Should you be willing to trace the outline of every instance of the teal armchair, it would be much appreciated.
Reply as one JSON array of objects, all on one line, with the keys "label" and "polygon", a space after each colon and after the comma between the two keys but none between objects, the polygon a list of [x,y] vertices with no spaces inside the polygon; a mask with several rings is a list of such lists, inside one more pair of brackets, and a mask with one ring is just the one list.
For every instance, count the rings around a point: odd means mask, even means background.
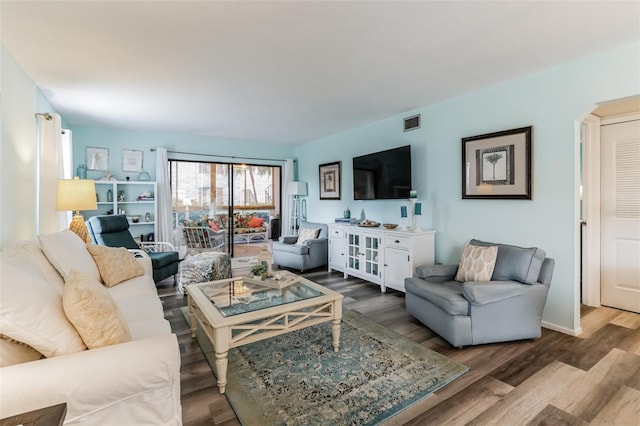
[{"label": "teal armchair", "polygon": [[95,244],[112,247],[124,247],[131,250],[142,249],[148,254],[152,262],[153,276],[154,282],[157,283],[173,275],[175,285],[177,282],[176,276],[179,268],[179,255],[172,244],[165,242],[147,242],[137,243],[129,231],[129,223],[125,215],[100,215],[91,217],[86,223],[90,237]]}]

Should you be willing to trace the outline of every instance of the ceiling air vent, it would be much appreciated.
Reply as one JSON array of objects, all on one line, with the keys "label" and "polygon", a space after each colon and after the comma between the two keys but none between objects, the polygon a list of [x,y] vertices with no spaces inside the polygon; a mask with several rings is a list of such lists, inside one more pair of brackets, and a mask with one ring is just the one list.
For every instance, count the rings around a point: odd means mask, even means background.
[{"label": "ceiling air vent", "polygon": [[410,131],[412,130],[419,129],[420,127],[420,122],[421,118],[420,114],[414,116],[408,117],[404,119],[404,132]]}]

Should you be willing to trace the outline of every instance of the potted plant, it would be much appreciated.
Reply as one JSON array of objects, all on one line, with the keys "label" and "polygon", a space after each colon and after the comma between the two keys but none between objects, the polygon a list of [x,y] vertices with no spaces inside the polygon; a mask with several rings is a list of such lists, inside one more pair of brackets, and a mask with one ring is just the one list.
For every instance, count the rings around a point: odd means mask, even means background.
[{"label": "potted plant", "polygon": [[262,262],[257,262],[251,269],[251,274],[257,279],[262,279],[267,273],[267,266],[266,264]]}]

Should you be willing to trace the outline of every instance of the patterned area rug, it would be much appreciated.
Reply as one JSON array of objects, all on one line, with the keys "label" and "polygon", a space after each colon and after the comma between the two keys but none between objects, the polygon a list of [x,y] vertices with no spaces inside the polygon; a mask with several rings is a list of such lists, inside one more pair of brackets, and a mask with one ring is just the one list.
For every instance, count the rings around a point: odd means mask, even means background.
[{"label": "patterned area rug", "polygon": [[[330,322],[233,349],[229,352],[228,380],[226,395],[242,425],[374,425],[383,422],[461,376],[468,370],[466,366],[435,352],[367,319],[361,314],[344,309],[339,353],[333,353]],[[211,366],[216,358],[212,346],[199,327],[197,340]]]}]

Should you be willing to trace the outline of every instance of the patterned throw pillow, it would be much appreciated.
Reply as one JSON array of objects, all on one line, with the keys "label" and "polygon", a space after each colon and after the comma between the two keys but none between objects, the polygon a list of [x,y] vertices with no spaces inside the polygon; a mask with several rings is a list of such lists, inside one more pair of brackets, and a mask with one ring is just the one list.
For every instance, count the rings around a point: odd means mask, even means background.
[{"label": "patterned throw pillow", "polygon": [[84,273],[72,270],[65,282],[63,296],[63,306],[66,316],[73,325],[88,348],[92,349],[126,342],[131,340],[131,335],[128,326],[124,320],[120,311],[106,288],[96,280]]},{"label": "patterned throw pillow", "polygon": [[320,229],[304,228],[300,228],[298,238],[295,244],[302,245],[304,241],[317,238],[320,232]]},{"label": "patterned throw pillow", "polygon": [[497,257],[498,246],[490,246],[484,247],[467,244],[464,249],[459,265],[455,280],[461,282],[476,281],[487,282],[491,280]]},{"label": "patterned throw pillow", "polygon": [[112,287],[122,282],[139,276],[144,275],[144,269],[135,258],[134,255],[125,248],[121,247],[116,248],[91,244],[87,244],[87,249],[91,254],[97,266],[103,281],[107,287]]}]

